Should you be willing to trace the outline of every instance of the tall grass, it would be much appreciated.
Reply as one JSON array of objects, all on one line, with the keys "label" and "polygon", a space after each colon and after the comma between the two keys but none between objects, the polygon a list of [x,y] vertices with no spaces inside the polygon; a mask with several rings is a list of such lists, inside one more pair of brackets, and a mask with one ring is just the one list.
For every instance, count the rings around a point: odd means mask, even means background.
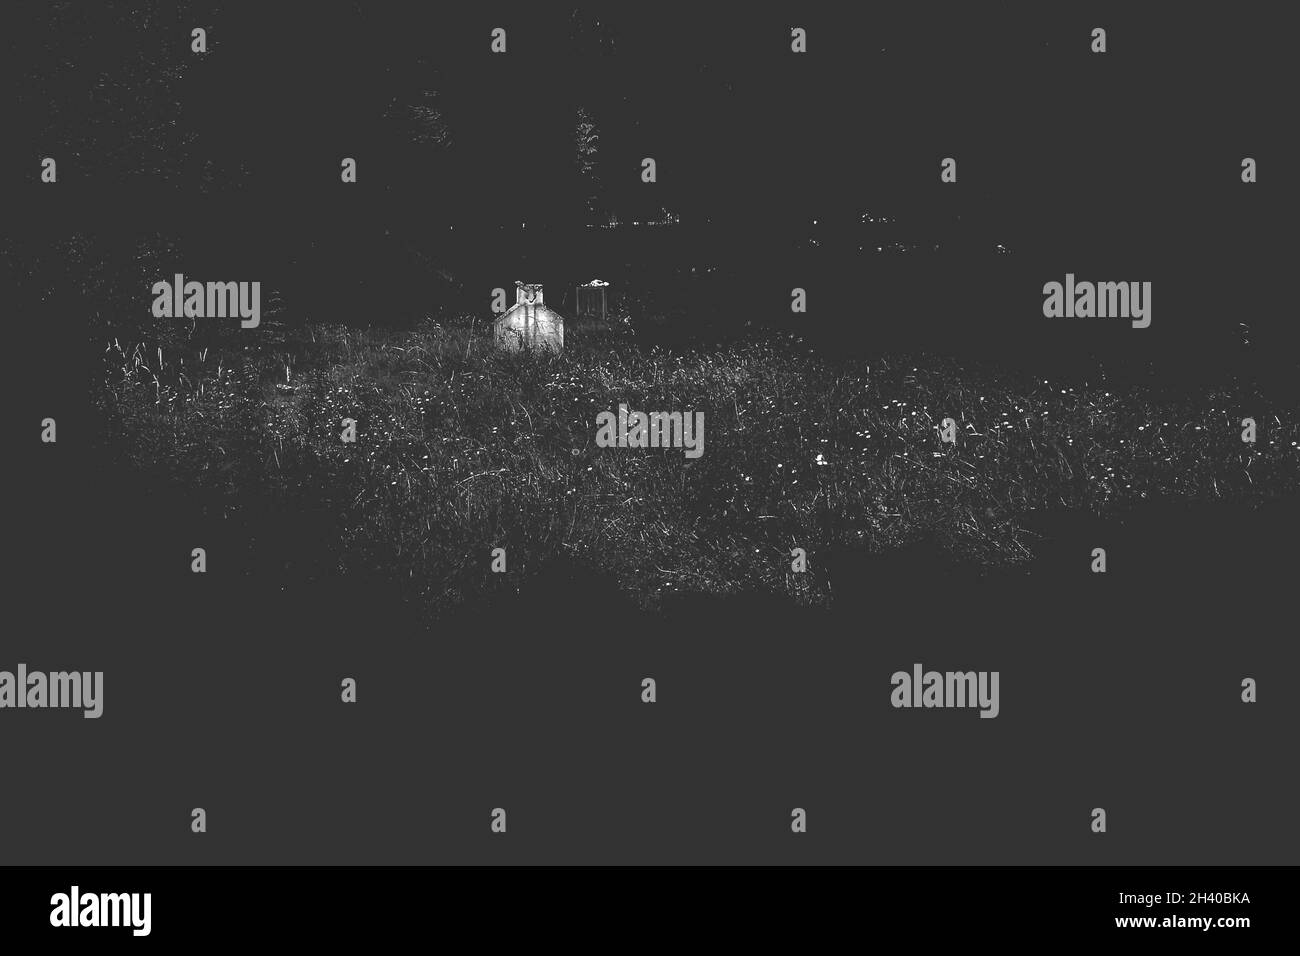
[{"label": "tall grass", "polygon": [[[1300,479],[1296,410],[1271,409],[1239,385],[1206,391],[1194,399],[1166,400],[1140,388],[1067,385],[929,358],[896,357],[848,365],[815,356],[795,340],[770,338],[698,349],[640,348],[625,339],[573,336],[562,356],[499,354],[480,330],[429,324],[408,333],[318,327],[262,348],[166,352],[109,345],[101,398],[113,446],[161,479],[214,496],[235,510],[260,497],[283,508],[328,511],[340,529],[324,565],[343,573],[376,571],[403,580],[412,597],[435,611],[506,585],[488,570],[490,549],[506,547],[512,579],[532,574],[558,555],[605,570],[647,607],[672,592],[779,593],[798,603],[829,604],[833,592],[819,553],[832,547],[881,552],[924,538],[986,567],[1014,565],[1029,556],[1019,519],[1040,510],[1111,511],[1148,498],[1249,501],[1296,492]],[[704,411],[706,451],[695,461],[676,450],[598,449],[594,441],[596,415],[621,404],[644,411]],[[812,562],[806,575],[789,574],[791,548],[806,548]],[[1240,420],[1249,413],[1261,424],[1258,444],[1240,441]],[[958,422],[958,444],[941,444],[937,428],[946,416]],[[340,441],[344,418],[357,420],[357,443]]]}]

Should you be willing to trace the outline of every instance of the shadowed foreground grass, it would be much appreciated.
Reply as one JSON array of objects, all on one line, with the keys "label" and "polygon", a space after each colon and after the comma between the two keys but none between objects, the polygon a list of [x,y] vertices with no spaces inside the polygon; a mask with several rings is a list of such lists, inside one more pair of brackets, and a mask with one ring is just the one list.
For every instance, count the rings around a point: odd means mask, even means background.
[{"label": "shadowed foreground grass", "polygon": [[[1108,514],[1149,499],[1252,504],[1298,491],[1300,476],[1297,416],[1236,385],[1171,400],[1142,388],[1060,383],[935,360],[897,357],[849,366],[829,363],[790,340],[768,339],[688,351],[639,348],[623,338],[573,343],[563,356],[504,356],[471,331],[428,324],[413,333],[314,328],[276,346],[175,355],[109,346],[107,385],[97,393],[112,448],[154,479],[186,489],[236,516],[256,500],[271,508],[330,516],[327,540],[312,553],[310,575],[380,573],[431,612],[517,586],[558,557],[603,571],[646,608],[672,593],[777,594],[801,604],[830,605],[835,597],[823,555],[846,549],[877,554],[923,540],[984,567],[1013,567],[1031,556],[1022,519],[1038,511]],[[597,449],[594,441],[596,416],[623,403],[642,411],[704,411],[704,456],[688,460],[680,450]],[[490,574],[490,551],[505,547],[510,575]],[[957,422],[957,446],[940,443],[938,427],[946,416]],[[1249,415],[1259,423],[1257,444],[1241,441],[1241,420]],[[791,549],[807,549],[809,573],[791,574]],[[343,418],[357,420],[356,444],[341,441]]]}]

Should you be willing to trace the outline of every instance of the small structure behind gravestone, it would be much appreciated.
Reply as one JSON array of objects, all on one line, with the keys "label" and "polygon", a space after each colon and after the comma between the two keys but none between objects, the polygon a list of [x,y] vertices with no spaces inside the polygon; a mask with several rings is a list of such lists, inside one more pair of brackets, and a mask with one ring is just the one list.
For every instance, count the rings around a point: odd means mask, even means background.
[{"label": "small structure behind gravestone", "polygon": [[514,351],[529,349],[548,349],[558,352],[563,349],[564,321],[563,316],[544,305],[542,284],[526,284],[517,280],[517,300],[513,306],[494,321],[494,340],[498,346]]},{"label": "small structure behind gravestone", "polygon": [[599,318],[602,322],[606,321],[608,312],[607,291],[609,283],[598,279],[594,279],[589,282],[578,286],[576,290],[576,317],[582,317]]}]

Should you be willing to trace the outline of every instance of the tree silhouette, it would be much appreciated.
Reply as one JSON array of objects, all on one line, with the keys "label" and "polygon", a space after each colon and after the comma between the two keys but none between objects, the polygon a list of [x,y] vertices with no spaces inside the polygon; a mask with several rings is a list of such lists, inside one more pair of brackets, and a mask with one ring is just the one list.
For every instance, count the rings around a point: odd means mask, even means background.
[{"label": "tree silhouette", "polygon": [[590,112],[585,107],[578,107],[574,136],[575,156],[575,164],[582,186],[588,217],[597,217],[603,209],[603,191],[598,164],[600,133]]}]

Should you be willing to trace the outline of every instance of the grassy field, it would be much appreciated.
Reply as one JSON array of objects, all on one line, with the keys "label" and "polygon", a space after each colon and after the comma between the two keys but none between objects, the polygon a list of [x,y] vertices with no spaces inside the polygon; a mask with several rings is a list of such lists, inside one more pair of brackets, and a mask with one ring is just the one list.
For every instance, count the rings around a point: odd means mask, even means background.
[{"label": "grassy field", "polygon": [[[362,331],[320,326],[256,348],[144,350],[110,345],[98,402],[108,424],[107,443],[150,479],[188,490],[236,516],[254,501],[281,511],[328,516],[304,574],[384,574],[430,613],[515,586],[559,557],[611,574],[626,593],[647,609],[673,594],[781,594],[796,604],[833,605],[832,577],[818,556],[842,549],[878,554],[922,540],[985,568],[1014,568],[1032,554],[1023,521],[1037,512],[1112,513],[1145,501],[1227,502],[1245,506],[1299,490],[1300,427],[1295,410],[1272,408],[1244,387],[1227,385],[1186,398],[1162,398],[1144,388],[1067,384],[929,358],[898,356],[848,365],[821,358],[792,338],[767,338],[688,351],[638,347],[628,336],[573,336],[562,356],[509,356],[495,351],[478,330],[429,323],[414,331]],[[695,461],[676,450],[599,449],[594,441],[596,415],[623,403],[640,410],[705,412],[705,452]],[[956,447],[940,443],[937,425],[949,415],[959,424]],[[1240,420],[1250,413],[1260,425],[1257,444],[1242,443]],[[509,576],[489,573],[490,551],[507,548]],[[799,546],[809,553],[808,574],[790,574],[790,552]],[[356,444],[341,441],[343,418],[357,420]]]}]

